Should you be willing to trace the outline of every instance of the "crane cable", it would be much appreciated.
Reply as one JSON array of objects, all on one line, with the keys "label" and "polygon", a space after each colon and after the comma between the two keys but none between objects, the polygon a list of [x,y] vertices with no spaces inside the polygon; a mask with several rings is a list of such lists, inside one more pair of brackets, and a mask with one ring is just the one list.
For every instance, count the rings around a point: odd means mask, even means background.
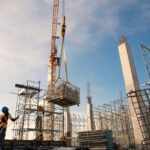
[{"label": "crane cable", "polygon": [[[62,3],[63,4],[62,7],[63,7],[63,23],[64,25],[62,25],[62,36],[65,36],[65,29],[66,29],[66,25],[65,25],[65,0],[62,1]],[[65,73],[66,73],[66,81],[68,82],[67,61],[66,61],[66,52],[65,52],[65,48],[64,48]],[[63,35],[63,32],[64,32],[64,35]],[[64,29],[63,29],[64,28]],[[63,30],[64,30],[64,31]]]},{"label": "crane cable", "polygon": [[[65,31],[66,27],[65,22],[65,15],[63,18],[62,31],[61,32],[62,38],[61,51],[59,66],[59,70],[57,80],[56,78],[55,82],[53,86],[55,86],[55,85],[60,78],[61,69],[62,57],[63,53],[64,43]],[[68,83],[68,78],[67,67],[66,56],[65,49],[64,52],[64,56],[65,66],[66,80]]]},{"label": "crane cable", "polygon": [[65,66],[66,78],[67,83],[68,82],[68,78],[67,65],[66,56],[65,47],[64,49],[64,56]]},{"label": "crane cable", "polygon": [[64,48],[64,58],[65,66],[66,80],[68,83],[68,77],[67,66],[66,55],[64,47],[64,41],[66,28],[65,21],[65,0],[63,0],[62,3],[62,13],[63,17],[62,15],[63,19],[62,28],[61,33],[62,37],[61,52],[59,66],[59,70],[57,80],[56,78],[55,82],[53,86],[55,86],[55,85],[60,78],[61,68],[62,59],[63,51]]}]

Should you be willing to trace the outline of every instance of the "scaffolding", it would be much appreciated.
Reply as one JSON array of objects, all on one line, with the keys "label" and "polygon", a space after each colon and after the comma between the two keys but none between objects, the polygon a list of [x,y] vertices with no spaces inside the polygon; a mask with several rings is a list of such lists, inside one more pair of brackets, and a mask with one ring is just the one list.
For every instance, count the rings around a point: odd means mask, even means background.
[{"label": "scaffolding", "polygon": [[132,91],[128,93],[128,97],[130,97],[133,105],[136,116],[140,127],[141,133],[142,131],[143,139],[144,139],[141,144],[143,145],[143,149],[147,149],[146,150],[150,149],[150,88],[146,89],[136,91]]},{"label": "scaffolding", "polygon": [[127,101],[125,100],[120,99],[115,101],[114,101],[109,104],[104,104],[95,108],[94,107],[93,113],[94,111],[94,119],[96,130],[112,130],[114,140],[116,144],[120,146],[120,148],[124,149],[127,148],[134,146],[134,137],[132,125],[131,121],[130,114]]},{"label": "scaffolding", "polygon": [[149,82],[150,80],[150,49],[141,44],[140,45],[140,46],[143,58],[146,69],[146,71],[148,76]]},{"label": "scaffolding", "polygon": [[[18,84],[14,85],[18,88],[17,98],[16,109],[16,116],[19,116],[19,118],[14,124],[13,134],[13,138],[19,140],[30,140],[37,139],[42,133],[42,139],[44,140],[46,139],[46,135],[53,132],[53,136],[52,140],[59,140],[62,135],[63,135],[64,129],[64,123],[63,110],[60,106],[56,106],[52,108],[54,109],[48,108],[47,102],[48,103],[45,99],[44,101],[44,96],[47,91],[40,89],[40,82],[28,81],[24,84]],[[55,125],[55,126],[53,130],[48,129],[47,125],[48,123],[47,116],[51,116],[52,115],[54,116],[52,121]]]},{"label": "scaffolding", "polygon": [[78,145],[77,140],[78,132],[87,131],[88,130],[87,123],[87,116],[85,114],[75,113],[71,113],[71,117],[72,129],[72,137],[71,142],[72,140],[72,146],[77,146]]},{"label": "scaffolding", "polygon": [[[93,110],[93,117],[95,125],[95,130],[101,130],[103,131],[108,130],[112,130],[112,132],[114,140],[115,143],[120,146],[121,149],[126,149],[134,147],[135,144],[133,130],[130,113],[129,110],[127,98],[123,98],[125,99],[120,98],[120,99],[113,101],[109,104],[103,104],[102,106],[94,107]],[[72,144],[74,145],[78,145],[77,140],[77,136],[78,132],[86,131],[88,130],[87,115],[75,113],[72,113],[71,115],[72,129]]]}]

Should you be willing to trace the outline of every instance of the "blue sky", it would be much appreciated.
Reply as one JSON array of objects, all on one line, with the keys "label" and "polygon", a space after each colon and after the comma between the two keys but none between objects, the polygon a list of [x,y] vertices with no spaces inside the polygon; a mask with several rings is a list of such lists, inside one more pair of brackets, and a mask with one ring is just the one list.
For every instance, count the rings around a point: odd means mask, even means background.
[{"label": "blue sky", "polygon": [[[91,93],[94,106],[101,105],[104,103],[108,103],[119,98],[119,93],[122,91],[125,97],[125,89],[123,77],[118,50],[118,44],[117,40],[120,35],[124,34],[127,38],[128,42],[131,47],[140,83],[141,84],[147,82],[148,80],[140,50],[139,44],[141,43],[148,47],[150,46],[150,42],[149,38],[150,32],[150,0],[92,0],[80,0],[76,1],[72,0],[66,0],[66,21],[67,27],[65,44],[68,66],[69,81],[81,88],[81,103],[80,107],[71,107],[72,111],[77,111],[86,112],[86,94],[87,96],[86,88],[86,84],[89,80],[91,87]],[[1,74],[0,83],[0,102],[2,107],[4,105],[9,106],[13,115],[15,110],[16,96],[9,93],[11,92],[16,92],[15,83],[23,83],[27,80],[42,81],[42,88],[47,88],[48,59],[50,54],[52,9],[52,0],[28,0],[24,1],[16,0],[0,0],[0,76]],[[57,30],[60,31],[60,26]]]}]

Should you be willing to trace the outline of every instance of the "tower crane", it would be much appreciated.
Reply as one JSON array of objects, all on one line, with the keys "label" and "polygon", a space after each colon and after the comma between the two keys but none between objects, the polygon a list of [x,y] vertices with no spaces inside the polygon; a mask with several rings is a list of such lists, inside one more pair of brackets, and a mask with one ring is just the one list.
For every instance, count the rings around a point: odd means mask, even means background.
[{"label": "tower crane", "polygon": [[[56,54],[57,56],[56,40],[58,38],[57,36],[57,32],[58,18],[59,2],[59,0],[54,0],[53,3],[53,11],[52,24],[51,45],[51,54],[49,59],[48,72],[48,90],[49,92],[49,88],[54,84],[55,80],[56,69],[57,59]],[[47,116],[47,128],[51,130],[53,130],[54,126],[53,121],[54,117],[52,114],[51,116]],[[47,103],[47,108],[49,111],[53,111],[54,107],[53,103]],[[53,132],[52,132],[48,134],[47,133],[46,138],[48,140],[52,140],[53,138]]]},{"label": "tower crane", "polygon": [[[48,74],[48,85],[49,85],[53,86],[55,82],[56,78],[55,80],[56,70],[56,66],[59,65],[59,57],[57,57],[57,54],[56,39],[60,38],[57,36],[57,32],[58,18],[58,14],[59,4],[59,0],[54,0],[53,7],[53,11],[52,24],[52,28],[51,43],[51,54],[49,59]],[[65,34],[65,30],[66,26],[65,23],[64,8],[64,0],[62,1],[63,7],[63,18],[62,29],[61,33],[62,37],[62,46],[63,48]]]},{"label": "tower crane", "polygon": [[51,54],[49,59],[48,74],[48,85],[53,85],[55,81],[56,68],[57,60],[58,60],[56,56],[57,55],[56,40],[58,38],[57,35],[57,31],[58,17],[59,1],[60,0],[54,0],[53,7],[53,11],[52,24],[52,28],[51,43]]},{"label": "tower crane", "polygon": [[[62,58],[64,45],[65,33],[66,28],[65,21],[65,12],[64,14],[65,9],[64,2],[66,0],[62,0],[62,8],[63,6],[62,15],[63,13],[61,32],[62,41],[61,42],[61,52],[60,57],[57,57],[56,39],[60,37],[57,36],[58,14],[59,6],[59,0],[54,0],[53,3],[53,9],[52,26],[51,45],[51,54],[49,59],[48,74],[48,90],[47,99],[49,100],[47,104],[48,110],[51,111],[55,112],[54,108],[54,104],[58,105],[64,108],[65,107],[69,107],[75,105],[79,105],[79,88],[68,82],[67,67],[65,53],[64,54],[65,68],[66,76],[66,80],[65,80],[60,77],[61,67]],[[46,138],[48,139],[46,140],[53,140],[54,134],[54,113],[50,114],[52,115],[47,116],[47,127],[48,131],[49,129],[53,132],[47,134]],[[56,79],[56,67],[59,66],[58,75]],[[58,84],[59,82],[57,81],[61,81],[61,84]],[[67,112],[69,112],[69,109],[66,109]],[[69,132],[71,131],[66,131]],[[61,88],[61,92],[60,90]]]},{"label": "tower crane", "polygon": [[[51,54],[49,58],[48,73],[48,91],[49,91],[51,87],[55,84],[56,76],[56,66],[58,66],[60,62],[60,58],[56,56],[58,55],[57,54],[56,39],[60,38],[57,36],[58,15],[59,7],[59,0],[54,0],[53,3],[53,11],[52,22],[52,26],[51,43]],[[66,25],[65,24],[64,7],[64,0],[62,1],[63,9],[63,19],[61,35],[62,35],[62,43],[64,44],[65,29]],[[51,130],[51,132],[54,128],[54,122],[53,124],[54,116],[52,115],[48,116],[47,117],[47,128]],[[50,102],[47,103],[47,109],[48,107],[49,111],[54,111],[54,104]],[[54,135],[53,136],[53,132],[52,132],[48,134],[47,133],[46,139],[48,140],[52,140]]]}]

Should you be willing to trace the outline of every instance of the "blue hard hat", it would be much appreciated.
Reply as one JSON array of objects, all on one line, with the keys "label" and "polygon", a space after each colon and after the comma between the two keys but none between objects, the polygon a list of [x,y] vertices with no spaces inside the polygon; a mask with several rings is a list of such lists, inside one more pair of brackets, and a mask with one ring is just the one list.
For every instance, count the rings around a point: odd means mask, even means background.
[{"label": "blue hard hat", "polygon": [[4,106],[2,109],[2,113],[3,111],[4,113],[8,111],[9,110],[8,107]]}]

